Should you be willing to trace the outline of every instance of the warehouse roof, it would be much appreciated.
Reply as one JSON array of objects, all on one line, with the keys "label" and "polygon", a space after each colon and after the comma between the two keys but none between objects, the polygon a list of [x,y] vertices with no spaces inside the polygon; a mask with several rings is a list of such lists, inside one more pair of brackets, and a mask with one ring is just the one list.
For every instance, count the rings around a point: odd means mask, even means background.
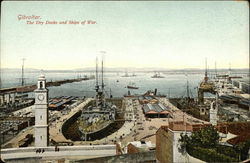
[{"label": "warehouse roof", "polygon": [[147,114],[162,113],[166,114],[167,112],[168,114],[168,110],[170,109],[168,109],[163,105],[160,103],[156,104],[152,104],[148,103],[149,104],[144,104],[143,107],[144,113]]}]

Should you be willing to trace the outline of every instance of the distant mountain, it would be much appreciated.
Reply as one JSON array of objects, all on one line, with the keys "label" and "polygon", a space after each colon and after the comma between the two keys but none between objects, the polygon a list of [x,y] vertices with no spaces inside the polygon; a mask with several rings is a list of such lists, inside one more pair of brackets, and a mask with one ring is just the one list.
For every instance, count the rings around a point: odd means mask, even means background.
[{"label": "distant mountain", "polygon": [[[107,72],[205,72],[205,70],[203,69],[195,68],[177,69],[159,68],[155,67],[145,68],[125,67],[127,68],[122,67],[112,68],[108,67],[104,67],[104,71]],[[44,70],[42,71],[46,73],[61,72],[67,73],[80,72],[93,72],[95,71],[95,67],[89,67],[85,68],[81,68],[69,70]],[[15,68],[3,68],[2,67],[1,72],[21,72],[21,69]],[[29,68],[25,68],[25,73],[32,73],[41,72],[41,70],[39,69]],[[247,72],[250,70],[246,68],[244,69],[231,69],[232,72],[236,71],[237,72]],[[217,72],[228,72],[228,69],[224,68],[226,69],[217,69]],[[208,72],[212,73],[215,72],[215,69],[208,69]],[[99,70],[101,69],[99,66]]]},{"label": "distant mountain", "polygon": [[[112,72],[122,72],[129,71],[127,72],[140,71],[150,71],[154,70],[161,71],[168,70],[165,68],[159,68],[153,67],[147,68],[143,68],[127,67],[115,67],[117,68],[104,67],[104,70],[108,72],[110,71],[110,72],[114,71]],[[95,67],[87,67],[89,68],[74,69],[77,71],[95,71]],[[101,69],[100,66],[99,69]]]}]

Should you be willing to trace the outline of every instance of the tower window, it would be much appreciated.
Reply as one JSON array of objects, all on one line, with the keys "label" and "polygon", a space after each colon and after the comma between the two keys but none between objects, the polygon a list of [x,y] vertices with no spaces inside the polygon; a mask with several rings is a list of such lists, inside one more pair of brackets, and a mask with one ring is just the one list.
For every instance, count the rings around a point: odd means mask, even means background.
[{"label": "tower window", "polygon": [[41,81],[40,84],[40,88],[43,88],[43,85]]},{"label": "tower window", "polygon": [[42,136],[40,136],[40,140],[42,140]]},{"label": "tower window", "polygon": [[42,114],[40,117],[40,120],[42,120]]}]

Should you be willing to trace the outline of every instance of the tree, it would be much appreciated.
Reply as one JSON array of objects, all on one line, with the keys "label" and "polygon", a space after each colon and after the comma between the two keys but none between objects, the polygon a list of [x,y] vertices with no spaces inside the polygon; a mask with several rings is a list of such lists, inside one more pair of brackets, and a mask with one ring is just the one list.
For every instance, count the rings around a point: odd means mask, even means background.
[{"label": "tree", "polygon": [[234,146],[234,149],[238,152],[239,156],[238,154],[239,160],[239,161],[247,159],[248,155],[248,152],[250,148],[250,140],[245,141],[247,142],[243,142],[238,144]]},{"label": "tree", "polygon": [[214,127],[210,126],[203,128],[200,130],[193,132],[190,138],[190,143],[194,145],[192,146],[198,146],[206,148],[208,148],[214,147],[218,144],[219,140],[219,134],[218,134],[216,129]]},{"label": "tree", "polygon": [[196,146],[206,148],[215,148],[219,141],[219,135],[214,127],[210,126],[207,127],[205,127],[200,130],[196,131],[194,131],[190,137],[186,135],[182,134],[181,133],[181,138],[179,139],[180,145],[181,143],[181,148],[179,149],[183,149],[185,147]]},{"label": "tree", "polygon": [[180,138],[181,136],[180,140],[179,138],[180,146],[178,150],[180,150],[178,151],[184,154],[186,151],[186,149],[190,143],[190,137],[186,134],[181,133]]},{"label": "tree", "polygon": [[231,147],[225,146],[219,144],[219,134],[218,134],[216,129],[211,126],[208,127],[205,127],[200,130],[196,131],[195,131],[189,136],[185,134],[181,134],[181,136],[179,140],[180,144],[180,146],[179,151],[183,153],[187,151],[191,156],[195,157],[207,162],[216,162],[214,161],[223,162],[235,162],[244,158],[247,156],[247,152],[244,152],[249,150],[250,144],[250,140],[249,143],[240,144],[234,147],[235,148]]}]

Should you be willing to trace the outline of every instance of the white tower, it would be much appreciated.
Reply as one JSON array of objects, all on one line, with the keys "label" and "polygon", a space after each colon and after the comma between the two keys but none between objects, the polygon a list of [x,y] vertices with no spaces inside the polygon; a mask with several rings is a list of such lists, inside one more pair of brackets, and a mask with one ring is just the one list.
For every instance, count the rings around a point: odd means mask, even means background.
[{"label": "white tower", "polygon": [[209,114],[210,116],[209,120],[210,118],[210,123],[213,125],[217,125],[217,120],[218,106],[217,99],[218,101],[218,95],[216,92],[216,101],[212,102],[211,104]]},{"label": "white tower", "polygon": [[38,79],[37,85],[37,89],[34,91],[35,95],[35,146],[38,147],[47,147],[48,145],[49,140],[48,131],[48,91],[46,88],[46,80],[44,75],[40,75],[40,76]]}]

